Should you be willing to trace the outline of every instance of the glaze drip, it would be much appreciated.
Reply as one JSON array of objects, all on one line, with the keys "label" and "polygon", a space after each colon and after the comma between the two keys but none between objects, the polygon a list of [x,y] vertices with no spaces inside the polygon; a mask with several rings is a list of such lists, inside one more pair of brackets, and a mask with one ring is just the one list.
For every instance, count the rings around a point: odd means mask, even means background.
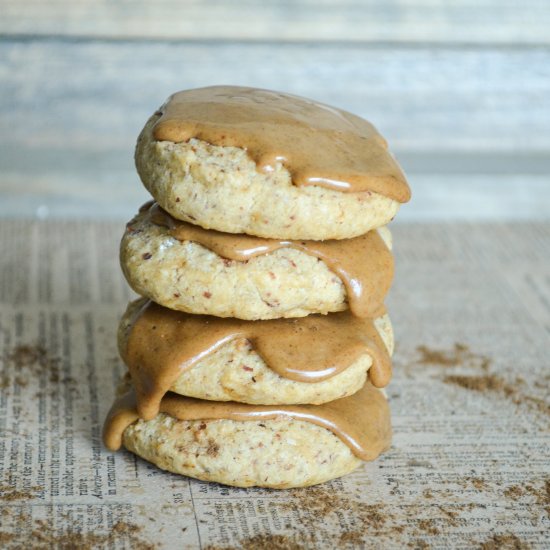
[{"label": "glaze drip", "polygon": [[[366,461],[375,459],[381,452],[389,448],[391,440],[391,429],[389,407],[383,394],[367,382],[363,388],[353,395],[321,405],[247,405],[241,403],[206,401],[168,393],[159,404],[159,411],[180,420],[211,420],[222,419],[238,421],[251,421],[266,420],[284,417],[306,421],[328,429],[344,442],[357,457]],[[116,400],[107,417],[103,431],[103,439],[107,448],[114,451],[120,449],[124,430],[139,418],[136,396],[133,389]]]},{"label": "glaze drip", "polygon": [[410,191],[405,176],[387,148],[387,143],[370,122],[348,112],[298,96],[260,89],[232,86],[214,86],[175,93],[160,110],[153,131],[154,138],[159,141],[186,142],[194,138],[219,146],[233,146],[245,149],[260,171],[266,173],[273,172],[280,162],[289,170],[294,186],[318,186],[342,192],[375,192],[401,202],[409,201]]},{"label": "glaze drip", "polygon": [[150,301],[146,301],[135,311],[131,319],[126,348],[120,352],[129,369],[138,400],[137,408],[140,418],[151,419],[158,413],[160,401],[181,374],[224,345],[235,339],[247,339],[269,368],[282,377],[301,382],[315,383],[333,377],[347,368],[362,356],[368,354],[373,359],[368,378],[375,387],[385,387],[391,378],[391,359],[372,319],[356,318],[348,312],[334,313],[328,316],[314,315],[297,319],[280,319],[261,321],[245,321],[237,319],[188,314],[164,308]]},{"label": "glaze drip", "polygon": [[192,241],[202,245],[223,258],[244,262],[254,257],[270,253],[282,248],[293,248],[322,260],[341,280],[345,287],[349,308],[354,315],[360,317],[372,317],[374,313],[381,305],[391,285],[394,269],[393,256],[377,231],[372,231],[356,238],[340,240],[314,241],[310,240],[302,241],[267,239],[241,234],[231,234],[202,228],[174,218],[155,203],[144,204],[142,210],[152,223],[168,228],[170,235],[181,241]]}]

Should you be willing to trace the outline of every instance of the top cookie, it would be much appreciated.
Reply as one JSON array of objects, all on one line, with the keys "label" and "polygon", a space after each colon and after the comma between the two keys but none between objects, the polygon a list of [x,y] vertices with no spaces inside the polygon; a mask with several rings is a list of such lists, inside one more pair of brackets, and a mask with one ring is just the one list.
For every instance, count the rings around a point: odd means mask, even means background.
[{"label": "top cookie", "polygon": [[175,93],[162,108],[150,118],[138,139],[135,156],[137,169],[144,184],[161,206],[176,218],[211,229],[232,233],[245,233],[267,238],[303,239],[318,240],[351,238],[388,223],[398,210],[399,203],[409,200],[410,191],[402,171],[388,151],[386,142],[370,123],[352,114],[296,96],[251,88],[217,86]]}]

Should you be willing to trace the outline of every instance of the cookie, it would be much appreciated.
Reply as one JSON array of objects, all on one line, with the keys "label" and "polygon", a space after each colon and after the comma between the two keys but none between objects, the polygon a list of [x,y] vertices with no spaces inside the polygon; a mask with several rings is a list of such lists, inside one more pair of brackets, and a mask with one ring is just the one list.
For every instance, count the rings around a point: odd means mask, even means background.
[{"label": "cookie", "polygon": [[165,470],[203,480],[241,487],[260,486],[280,489],[313,485],[348,473],[357,468],[365,460],[373,460],[391,444],[391,429],[388,404],[380,391],[368,384],[357,395],[320,406],[298,406],[276,407],[209,402],[169,394],[162,401],[160,414],[148,421],[138,419],[135,409],[135,399],[131,391],[118,399],[112,407],[104,426],[104,442],[109,449],[116,450],[122,445],[132,452]]},{"label": "cookie", "polygon": [[[341,372],[331,377],[314,382],[299,381],[281,375],[270,368],[254,348],[251,342],[243,337],[226,342],[214,352],[201,358],[189,369],[176,374],[170,381],[169,390],[179,394],[207,400],[224,401],[235,401],[252,404],[293,404],[300,403],[319,404],[350,395],[358,391],[364,384],[373,362],[371,355],[363,353]],[[120,354],[129,364],[128,353],[128,338],[135,317],[147,301],[142,299],[130,303],[120,322],[118,337]],[[389,355],[393,353],[393,331],[388,315],[375,319],[374,324]],[[139,374],[149,380],[148,385],[158,386],[158,382],[154,378],[154,374],[148,374],[140,370]],[[156,349],[157,341],[150,340],[145,344],[152,349]],[[159,369],[163,369],[164,365],[158,364]]]},{"label": "cookie", "polygon": [[357,316],[370,316],[382,303],[393,278],[393,258],[391,252],[391,235],[386,226],[354,239],[320,243],[316,241],[279,241],[208,231],[174,219],[155,205],[148,204],[129,222],[120,246],[120,259],[123,272],[129,284],[137,293],[171,309],[193,313],[253,320],[286,317],[300,317],[314,313],[326,313],[351,309]]},{"label": "cookie", "polygon": [[142,182],[159,204],[176,218],[210,229],[232,233],[244,233],[267,238],[304,239],[318,240],[352,238],[388,223],[397,213],[400,203],[409,200],[410,192],[405,177],[387,148],[386,142],[370,123],[343,111],[294,96],[249,88],[213,87],[177,93],[147,123],[138,138],[135,155],[136,166]]}]

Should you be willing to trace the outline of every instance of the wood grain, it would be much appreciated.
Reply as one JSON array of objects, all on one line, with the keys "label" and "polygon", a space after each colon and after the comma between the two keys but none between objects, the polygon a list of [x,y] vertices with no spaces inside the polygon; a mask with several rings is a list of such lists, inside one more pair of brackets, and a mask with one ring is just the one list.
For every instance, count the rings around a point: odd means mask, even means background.
[{"label": "wood grain", "polygon": [[78,0],[28,1],[0,0],[0,216],[107,217],[128,218],[147,196],[136,176],[132,156],[136,136],[150,113],[174,90],[216,84],[240,84],[283,90],[339,106],[372,120],[385,136],[411,179],[415,200],[401,212],[399,219],[488,219],[550,216],[550,27],[550,11],[545,0],[505,1],[485,0],[390,0],[384,3],[355,0],[212,1]]},{"label": "wood grain", "polygon": [[382,2],[355,0],[239,0],[232,2],[221,0],[163,0],[152,2],[145,0],[49,0],[0,0],[0,33],[6,35],[40,35],[80,37],[215,40],[383,42],[490,44],[550,44],[550,11],[545,0],[431,0],[389,0]]},{"label": "wood grain", "polygon": [[27,163],[29,154],[20,150],[67,151],[67,155],[98,155],[99,163],[105,154],[128,154],[146,118],[173,92],[180,89],[223,83],[248,85],[283,90],[323,101],[362,115],[375,123],[397,152],[470,152],[480,154],[531,152],[544,155],[550,148],[550,50],[448,49],[384,47],[309,45],[212,44],[118,43],[47,41],[0,41],[0,124],[9,130],[0,136],[1,148],[9,164],[23,154]]}]

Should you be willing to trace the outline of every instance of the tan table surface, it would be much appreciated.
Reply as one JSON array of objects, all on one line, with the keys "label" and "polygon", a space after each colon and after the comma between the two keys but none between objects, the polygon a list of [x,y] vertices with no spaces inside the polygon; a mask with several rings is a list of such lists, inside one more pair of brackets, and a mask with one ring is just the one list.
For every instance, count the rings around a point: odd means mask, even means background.
[{"label": "tan table surface", "polygon": [[101,422],[111,402],[117,378],[124,369],[115,350],[116,322],[130,294],[118,270],[116,248],[122,224],[106,222],[28,222],[0,221],[0,355],[2,362],[0,393],[0,539],[3,547],[68,547],[162,548],[544,548],[548,546],[550,471],[549,452],[550,224],[403,224],[393,227],[398,274],[387,305],[396,330],[395,376],[388,390],[395,434],[391,451],[347,477],[310,489],[277,492],[259,489],[233,489],[164,473],[126,452],[110,453],[100,445]]}]

